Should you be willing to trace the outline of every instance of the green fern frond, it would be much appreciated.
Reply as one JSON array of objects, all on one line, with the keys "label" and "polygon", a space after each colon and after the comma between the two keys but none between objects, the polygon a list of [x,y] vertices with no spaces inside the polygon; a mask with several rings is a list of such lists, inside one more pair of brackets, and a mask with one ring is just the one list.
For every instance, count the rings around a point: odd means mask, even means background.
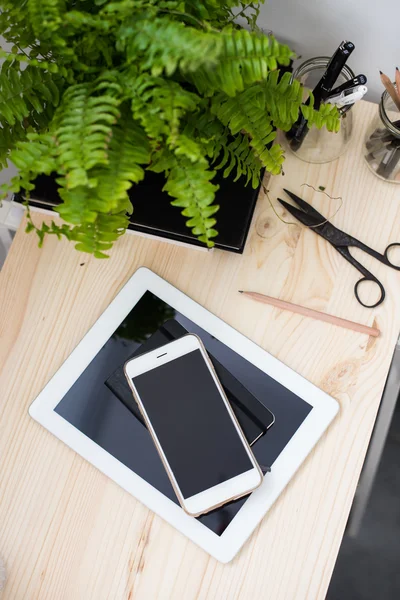
[{"label": "green fern frond", "polygon": [[186,156],[191,162],[195,162],[203,159],[204,155],[204,151],[201,144],[197,141],[193,137],[186,134],[180,134],[176,139],[173,145],[170,145],[170,147],[174,152],[178,156]]},{"label": "green fern frond", "polygon": [[202,66],[190,76],[200,93],[206,94],[213,90],[221,90],[231,97],[242,91],[248,86],[266,78],[269,72],[276,69],[278,65],[288,65],[293,55],[288,46],[278,43],[274,37],[262,35],[242,29],[236,30],[227,27],[221,34],[223,45],[216,65]]},{"label": "green fern frond", "polygon": [[[81,10],[72,10],[65,13],[63,17],[64,23],[63,29],[58,31],[58,35],[62,35],[67,46],[70,57],[75,69],[79,69],[85,73],[90,72],[96,73],[101,71],[100,65],[105,64],[107,68],[111,68],[117,55],[117,52],[114,44],[110,44],[110,38],[111,30],[117,26],[112,19],[103,18],[100,14],[93,14],[93,7],[88,13]],[[65,49],[61,52],[65,55]]]},{"label": "green fern frond", "polygon": [[120,214],[98,214],[96,220],[92,223],[82,225],[72,228],[69,238],[76,242],[75,248],[79,251],[86,252],[94,255],[95,258],[108,258],[106,251],[111,249],[114,243],[119,237],[125,233],[129,220],[125,212]]},{"label": "green fern frond", "polygon": [[[264,0],[250,2],[246,0],[239,3],[238,0],[226,0],[223,2],[216,0],[204,0],[200,2],[197,0],[185,0],[185,11],[196,16],[200,19],[207,21],[207,25],[209,24],[217,29],[221,29],[221,24],[233,23],[237,17],[242,11],[237,10],[239,6],[245,11],[249,10],[259,11],[257,5],[263,3]],[[243,15],[248,22],[251,29],[254,29],[254,19],[252,14]]]},{"label": "green fern frond", "polygon": [[120,114],[119,107],[122,100],[122,88],[113,79],[106,76],[101,80],[97,80],[94,84],[77,84],[69,87],[63,97],[62,102],[55,115],[55,135],[58,147],[58,172],[64,175],[66,187],[71,189],[80,186],[94,187],[88,175],[88,171],[99,164],[107,164],[108,158],[107,150],[112,134],[112,127],[116,122]]},{"label": "green fern frond", "polygon": [[268,111],[274,126],[284,131],[288,131],[297,119],[303,96],[303,88],[298,80],[291,81],[291,73],[284,73],[279,80],[280,75],[279,71],[272,71],[264,81],[259,84],[260,93],[258,100],[261,106]]},{"label": "green fern frond", "polygon": [[29,65],[25,70],[21,70],[18,62],[4,62],[0,72],[0,118],[10,125],[20,122],[29,116],[32,110],[38,113],[43,112],[48,104],[57,106],[59,102],[59,95],[62,84],[62,80],[58,79],[58,85],[55,84],[50,73],[46,73]]},{"label": "green fern frond", "polygon": [[310,127],[314,125],[319,129],[326,127],[329,131],[338,132],[340,128],[340,114],[337,107],[328,103],[321,105],[318,111],[314,109],[314,99],[311,94],[309,105],[302,105],[301,108],[302,113],[308,122],[308,126]]},{"label": "green fern frond", "polygon": [[159,77],[154,77],[148,74],[143,74],[127,83],[127,94],[132,100],[132,111],[134,118],[139,121],[150,138],[158,141],[163,137],[167,138],[169,145],[175,146],[180,130],[180,121],[186,113],[194,111],[200,101],[199,97],[195,94],[186,90],[177,82]]},{"label": "green fern frond", "polygon": [[[127,214],[132,212],[132,206],[127,193],[133,183],[137,183],[144,178],[144,171],[141,165],[147,165],[150,160],[150,145],[142,128],[135,122],[129,119],[129,112],[125,106],[123,119],[113,127],[111,140],[107,151],[108,157],[106,165],[100,164],[86,173],[91,186],[81,185],[74,187],[63,187],[58,191],[64,203],[55,209],[66,222],[79,226],[70,230],[70,239],[78,242],[76,248],[81,251],[92,252],[97,256],[111,247],[113,242],[125,231],[129,221]],[[117,223],[119,228],[114,229]]]},{"label": "green fern frond", "polygon": [[235,182],[243,175],[246,179],[246,185],[251,181],[253,189],[256,189],[260,183],[262,164],[255,154],[250,144],[250,139],[245,135],[239,134],[231,141],[227,140],[221,147],[222,157],[220,161],[213,167],[217,170],[224,169],[223,174],[224,178],[228,177],[234,169],[236,173],[234,180]]},{"label": "green fern frond", "polygon": [[109,258],[105,251],[110,250],[116,240],[124,234],[129,223],[129,219],[125,210],[118,213],[98,213],[90,208],[95,201],[95,192],[91,192],[87,188],[83,187],[72,190],[62,190],[64,198],[69,207],[67,211],[62,204],[56,209],[63,218],[68,218],[70,222],[79,224],[72,227],[66,223],[61,226],[53,222],[49,225],[43,223],[39,228],[33,222],[28,207],[26,232],[35,231],[39,239],[39,246],[43,245],[44,237],[48,234],[55,234],[60,240],[62,236],[75,243],[75,248],[79,251],[92,254],[97,258]]},{"label": "green fern frond", "polygon": [[63,14],[65,11],[65,0],[27,0],[27,7],[33,30],[38,39],[47,39],[63,24]]},{"label": "green fern frond", "polygon": [[273,174],[279,174],[281,171],[281,166],[284,160],[283,155],[283,151],[279,145],[268,148],[276,136],[276,132],[267,113],[257,100],[259,97],[259,90],[255,85],[244,92],[241,93],[232,98],[223,94],[219,94],[213,98],[211,110],[225,126],[229,127],[232,134],[235,135],[241,132],[247,134],[249,138],[249,142],[263,166]]},{"label": "green fern frond", "polygon": [[168,13],[170,11],[174,10],[183,17],[186,13],[182,12],[184,6],[181,0],[165,0],[159,1],[155,0],[117,0],[109,3],[108,0],[98,0],[97,5],[105,5],[100,12],[100,14],[103,18],[111,15],[117,16],[122,22],[127,18],[131,17],[133,12],[147,10],[151,14],[157,15],[160,11]]},{"label": "green fern frond", "polygon": [[62,186],[59,190],[59,195],[64,202],[55,208],[56,211],[66,222],[77,225],[82,224],[93,224],[97,219],[98,213],[97,207],[93,208],[93,203],[96,203],[96,190],[83,185],[82,185],[69,189]]},{"label": "green fern frond", "polygon": [[181,214],[188,218],[186,225],[191,228],[193,234],[210,248],[214,246],[213,238],[218,234],[214,227],[216,220],[212,216],[218,211],[219,206],[213,205],[215,194],[219,186],[212,184],[211,179],[215,176],[215,172],[209,170],[208,162],[204,158],[194,163],[185,156],[177,156],[165,150],[161,155],[156,165],[152,165],[151,169],[157,172],[166,171],[167,175],[167,180],[163,189],[171,196],[177,199],[171,202],[171,205],[183,208]]},{"label": "green fern frond", "polygon": [[126,118],[120,121],[113,129],[111,141],[108,153],[109,160],[107,165],[93,172],[93,176],[97,181],[97,194],[102,201],[107,203],[107,212],[120,212],[124,210],[131,214],[132,206],[127,192],[133,184],[142,180],[145,174],[141,165],[147,165],[150,161],[151,150],[149,142],[143,130],[138,124],[128,117],[126,112]]},{"label": "green fern frond", "polygon": [[31,182],[41,173],[50,175],[56,168],[56,162],[55,158],[56,148],[54,136],[48,134],[27,133],[28,141],[17,142],[15,149],[11,151],[10,156],[11,161],[19,170],[18,175],[14,177],[9,185],[2,191],[12,191],[17,193],[23,189],[27,191],[33,190],[34,186]]},{"label": "green fern frond", "polygon": [[271,117],[274,126],[284,131],[289,131],[293,124],[297,120],[300,109],[307,120],[310,127],[315,124],[318,128],[327,127],[329,131],[337,131],[340,126],[340,116],[336,107],[328,104],[322,104],[318,111],[314,110],[314,99],[312,94],[310,94],[310,105],[303,105],[303,95],[304,89],[298,80],[292,80],[291,73],[284,73],[281,78],[278,70],[270,73],[266,79],[253,88],[256,90],[259,89],[260,93],[256,100],[258,104],[267,110]]},{"label": "green fern frond", "polygon": [[16,123],[12,128],[8,123],[4,122],[0,122],[0,167],[7,168],[8,164],[8,160],[10,153],[15,147],[18,142],[25,140],[27,134],[26,130],[21,123]]},{"label": "green fern frond", "polygon": [[0,19],[0,34],[10,43],[18,43],[23,48],[27,48],[36,42],[36,38],[30,20],[29,12],[26,9],[26,0],[2,0],[1,4]]},{"label": "green fern frond", "polygon": [[46,235],[51,234],[56,235],[58,239],[64,237],[71,241],[76,243],[75,246],[78,251],[85,252],[93,254],[95,258],[109,258],[105,252],[111,248],[116,240],[125,232],[128,219],[125,214],[117,215],[103,215],[99,214],[93,222],[71,227],[66,224],[59,225],[53,222],[49,224],[43,223],[38,228],[33,221],[29,209],[27,205],[27,221],[26,232],[35,231],[39,239],[39,248],[43,245],[44,239]]},{"label": "green fern frond", "polygon": [[86,187],[79,187],[72,190],[63,189],[60,193],[66,203],[56,208],[61,217],[76,225],[72,227],[66,223],[61,226],[53,222],[48,226],[45,222],[38,228],[33,222],[28,209],[28,222],[26,232],[35,230],[39,238],[39,247],[43,244],[45,234],[55,234],[59,239],[63,236],[69,240],[75,242],[75,248],[79,251],[92,254],[97,258],[108,258],[106,252],[120,236],[124,234],[129,223],[129,219],[125,210],[118,213],[97,213],[99,199],[96,199],[96,192],[90,190]]},{"label": "green fern frond", "polygon": [[[258,31],[260,30],[257,24],[257,22],[260,12],[260,3],[254,2],[243,1],[238,5],[242,8],[239,12],[234,14],[236,20],[239,16],[245,19],[251,31]],[[235,0],[235,6],[237,6],[237,2]]]},{"label": "green fern frond", "polygon": [[209,112],[204,112],[199,116],[194,113],[188,121],[187,130],[189,130],[192,137],[197,140],[204,150],[206,156],[210,158],[214,169],[219,170],[224,169],[223,176],[228,177],[233,171],[235,174],[235,182],[243,175],[246,181],[246,185],[251,181],[253,188],[259,187],[262,165],[250,145],[250,141],[247,135],[238,134],[234,136],[230,133],[229,128],[223,125],[214,115]]},{"label": "green fern frond", "polygon": [[71,79],[71,71],[61,65],[57,65],[53,60],[53,62],[41,59],[39,61],[35,56],[34,51],[30,56],[26,54],[15,52],[8,52],[0,48],[0,59],[5,63],[24,63],[30,67],[33,67],[42,71],[49,71],[46,74],[50,73],[55,74],[59,73],[63,77],[67,79]]},{"label": "green fern frond", "polygon": [[215,63],[220,52],[222,40],[217,34],[197,30],[178,21],[174,21],[166,17],[159,17],[151,20],[135,18],[123,23],[118,32],[118,41],[117,48],[121,51],[125,51],[129,63],[140,59],[141,70],[150,71],[152,75],[158,76],[165,72],[169,77],[179,68],[185,72],[191,72],[205,64],[210,65]]},{"label": "green fern frond", "polygon": [[227,128],[219,121],[217,117],[208,110],[204,110],[200,112],[187,115],[187,121],[185,130],[193,139],[197,139],[203,148],[206,156],[214,161],[220,154],[222,146],[227,142],[229,132]]},{"label": "green fern frond", "polygon": [[75,32],[85,28],[94,29],[100,32],[108,32],[111,26],[111,22],[101,17],[101,15],[92,14],[91,12],[85,12],[81,10],[72,10],[67,12],[63,15],[64,25],[69,26],[68,36],[70,37]]}]

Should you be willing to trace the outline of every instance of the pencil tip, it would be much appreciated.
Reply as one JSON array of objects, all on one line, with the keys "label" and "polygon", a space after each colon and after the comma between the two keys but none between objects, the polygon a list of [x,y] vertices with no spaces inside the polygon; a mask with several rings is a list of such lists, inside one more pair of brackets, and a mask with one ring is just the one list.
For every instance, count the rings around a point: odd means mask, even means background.
[{"label": "pencil tip", "polygon": [[239,293],[243,293],[243,290],[238,290]]},{"label": "pencil tip", "polygon": [[380,69],[379,72],[382,76],[383,74],[383,73]]},{"label": "pencil tip", "polygon": [[396,65],[396,71],[399,71],[399,69]]}]

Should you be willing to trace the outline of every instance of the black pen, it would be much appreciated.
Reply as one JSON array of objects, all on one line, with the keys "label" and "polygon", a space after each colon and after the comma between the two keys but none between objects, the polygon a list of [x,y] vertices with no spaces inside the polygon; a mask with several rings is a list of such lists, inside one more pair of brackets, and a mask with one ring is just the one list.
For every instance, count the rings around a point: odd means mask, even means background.
[{"label": "black pen", "polygon": [[[355,47],[353,43],[348,41],[343,41],[338,48],[330,60],[322,77],[313,90],[314,102],[314,108],[318,110],[323,100],[325,100],[331,90],[348,58],[353,51]],[[290,140],[290,148],[295,151],[300,148],[308,131],[307,121],[301,112],[299,118],[287,135]],[[306,105],[309,105],[311,99],[307,99]]]},{"label": "black pen", "polygon": [[344,41],[340,45],[329,63],[325,73],[320,81],[320,86],[321,90],[320,97],[320,102],[325,99],[331,90],[348,58],[353,51],[355,47],[352,42]]},{"label": "black pen", "polygon": [[367,76],[361,74],[331,90],[325,99],[328,99],[333,96],[337,95],[351,88],[356,87],[360,85],[365,85],[367,82]]}]

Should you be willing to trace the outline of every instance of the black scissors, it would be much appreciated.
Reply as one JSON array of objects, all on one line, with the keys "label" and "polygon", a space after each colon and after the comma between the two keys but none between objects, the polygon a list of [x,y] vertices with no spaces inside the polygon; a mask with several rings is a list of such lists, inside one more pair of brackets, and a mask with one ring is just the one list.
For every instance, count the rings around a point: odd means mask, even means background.
[{"label": "black scissors", "polygon": [[[351,255],[348,247],[355,247],[360,249],[372,256],[384,264],[400,271],[400,266],[394,264],[389,260],[388,255],[391,248],[396,247],[400,247],[400,243],[393,243],[387,246],[383,255],[372,249],[360,241],[337,228],[328,221],[317,211],[312,206],[296,195],[288,190],[284,189],[285,193],[303,210],[300,210],[292,205],[278,198],[278,200],[286,209],[290,213],[303,224],[309,227],[314,231],[325,239],[349,262],[364,276],[355,284],[354,291],[355,295],[359,303],[363,306],[369,308],[373,308],[381,304],[385,298],[385,289],[379,280]],[[376,283],[379,287],[381,296],[376,303],[369,305],[364,303],[360,298],[358,292],[359,285],[366,281]]]}]

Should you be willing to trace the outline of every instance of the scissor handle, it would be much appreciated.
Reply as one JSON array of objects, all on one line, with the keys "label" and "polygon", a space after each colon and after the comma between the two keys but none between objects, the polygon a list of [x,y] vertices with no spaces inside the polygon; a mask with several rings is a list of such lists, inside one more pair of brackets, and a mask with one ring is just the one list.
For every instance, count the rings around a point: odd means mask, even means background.
[{"label": "scissor handle", "polygon": [[[354,287],[354,291],[356,298],[361,305],[367,308],[373,308],[381,304],[385,298],[385,289],[379,280],[367,269],[351,255],[348,247],[344,246],[335,246],[337,251],[351,264],[364,276],[358,281],[357,281]],[[360,284],[364,282],[371,282],[377,284],[380,290],[380,298],[373,304],[366,304],[361,299],[358,292]],[[351,240],[350,245],[358,247],[373,255],[378,254],[373,250],[365,246],[357,240],[353,240],[357,243],[355,243]],[[376,257],[382,262],[387,260],[384,254],[380,254]]]},{"label": "scissor handle", "polygon": [[400,270],[400,265],[397,265],[392,262],[389,258],[389,253],[390,249],[394,247],[399,247],[400,249],[400,243],[392,243],[388,245],[384,253],[384,256],[388,266],[389,266],[397,270]]},{"label": "scissor handle", "polygon": [[[383,286],[380,281],[371,274],[365,276],[358,281],[356,283],[354,287],[354,292],[357,299],[359,303],[363,306],[367,308],[375,308],[383,302],[385,298],[385,290]],[[381,294],[379,299],[373,304],[367,304],[362,301],[359,295],[358,290],[359,285],[364,282],[372,282],[378,285]]]}]

